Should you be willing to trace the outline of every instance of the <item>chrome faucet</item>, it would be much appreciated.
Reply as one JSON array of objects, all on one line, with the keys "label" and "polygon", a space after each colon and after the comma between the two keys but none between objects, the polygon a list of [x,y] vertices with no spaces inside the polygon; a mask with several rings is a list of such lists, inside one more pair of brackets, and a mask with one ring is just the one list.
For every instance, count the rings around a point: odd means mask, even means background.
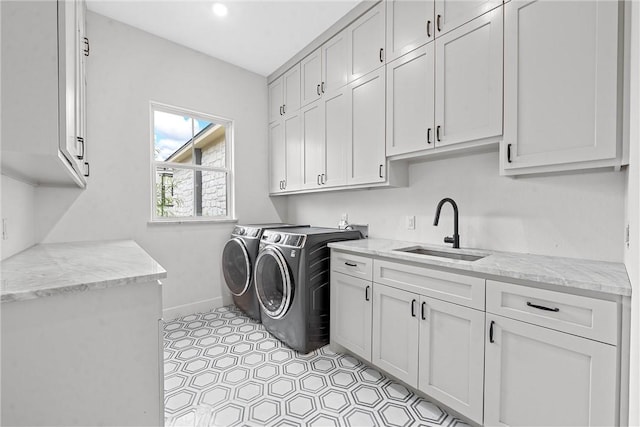
[{"label": "chrome faucet", "polygon": [[434,220],[433,225],[436,226],[438,225],[441,209],[444,203],[448,202],[452,205],[454,212],[454,232],[453,237],[445,237],[444,240],[445,243],[452,243],[454,248],[460,248],[460,238],[458,232],[458,209],[457,205],[453,199],[449,198],[444,198],[438,203]]}]

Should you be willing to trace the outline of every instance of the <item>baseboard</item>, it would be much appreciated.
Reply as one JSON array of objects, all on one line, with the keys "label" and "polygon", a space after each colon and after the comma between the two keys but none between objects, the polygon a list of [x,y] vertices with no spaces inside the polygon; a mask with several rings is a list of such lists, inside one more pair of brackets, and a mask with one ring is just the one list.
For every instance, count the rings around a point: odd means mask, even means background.
[{"label": "baseboard", "polygon": [[163,309],[163,319],[167,321],[195,313],[207,312],[220,307],[224,305],[222,296],[212,299],[204,300],[196,302]]}]

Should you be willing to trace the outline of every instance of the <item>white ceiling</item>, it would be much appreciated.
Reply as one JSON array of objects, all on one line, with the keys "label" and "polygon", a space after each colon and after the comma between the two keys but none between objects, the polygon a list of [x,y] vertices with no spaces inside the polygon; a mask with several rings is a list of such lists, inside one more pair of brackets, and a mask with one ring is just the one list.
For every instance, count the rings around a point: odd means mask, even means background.
[{"label": "white ceiling", "polygon": [[145,31],[265,76],[269,75],[323,32],[355,6],[360,0],[221,0],[228,8],[228,16],[221,18],[212,13],[213,0],[126,0],[87,0],[89,10],[136,27]]}]

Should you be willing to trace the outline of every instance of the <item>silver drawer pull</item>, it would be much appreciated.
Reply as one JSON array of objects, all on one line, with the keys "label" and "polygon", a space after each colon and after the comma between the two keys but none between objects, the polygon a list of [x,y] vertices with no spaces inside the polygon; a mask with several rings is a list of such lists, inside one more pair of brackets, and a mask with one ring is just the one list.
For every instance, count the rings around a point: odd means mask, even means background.
[{"label": "silver drawer pull", "polygon": [[346,262],[345,261],[345,265],[349,266],[350,267],[356,267],[357,265],[357,264]]},{"label": "silver drawer pull", "polygon": [[526,305],[530,307],[546,311],[557,312],[559,312],[559,308],[551,308],[534,304],[530,302],[527,302]]}]

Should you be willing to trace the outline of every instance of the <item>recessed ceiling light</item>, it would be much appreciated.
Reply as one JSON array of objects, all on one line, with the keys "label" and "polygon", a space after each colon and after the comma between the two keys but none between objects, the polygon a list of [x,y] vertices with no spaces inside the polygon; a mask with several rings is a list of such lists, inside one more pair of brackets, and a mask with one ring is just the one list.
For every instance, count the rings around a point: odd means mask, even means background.
[{"label": "recessed ceiling light", "polygon": [[223,17],[227,15],[228,11],[227,7],[224,4],[220,3],[214,3],[212,7],[214,14],[220,17]]}]

